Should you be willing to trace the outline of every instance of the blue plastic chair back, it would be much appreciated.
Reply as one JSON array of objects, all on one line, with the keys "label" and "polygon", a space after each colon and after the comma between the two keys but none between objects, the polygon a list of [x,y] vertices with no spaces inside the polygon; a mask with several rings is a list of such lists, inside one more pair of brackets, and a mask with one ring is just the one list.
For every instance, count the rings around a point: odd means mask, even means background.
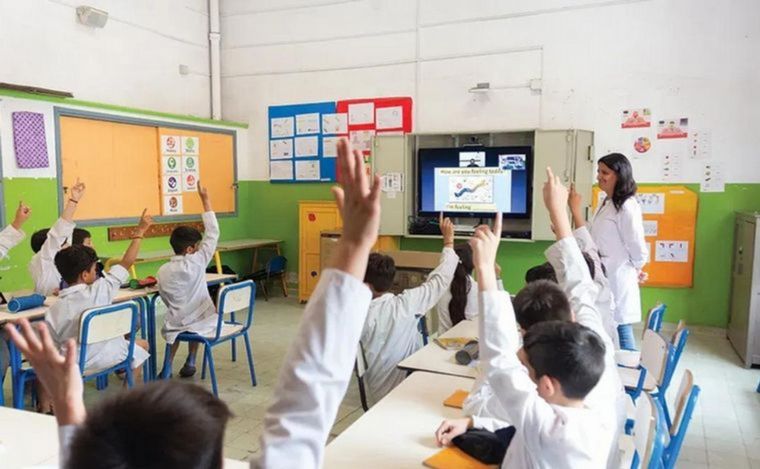
[{"label": "blue plastic chair back", "polygon": [[285,272],[287,263],[287,259],[283,256],[273,256],[267,263],[266,268],[268,276],[281,274]]},{"label": "blue plastic chair back", "polygon": [[667,308],[665,304],[659,304],[651,310],[649,314],[647,323],[646,328],[650,329],[656,332],[660,332],[662,325],[664,316]]},{"label": "blue plastic chair back", "polygon": [[223,328],[225,323],[224,318],[225,314],[239,312],[245,309],[247,310],[247,319],[240,332],[246,332],[250,327],[253,320],[256,289],[255,283],[251,280],[247,280],[242,282],[226,285],[220,288],[219,293],[219,298],[217,304],[218,313],[217,329],[213,341],[218,341],[222,334]]},{"label": "blue plastic chair back", "polygon": [[675,468],[681,448],[687,432],[689,424],[697,402],[699,394],[701,390],[699,386],[692,384],[687,396],[683,410],[674,425],[671,425],[670,434],[670,441],[663,451],[663,468],[668,469]]},{"label": "blue plastic chair back", "polygon": [[128,331],[121,331],[109,338],[115,338],[121,336],[126,333],[130,335],[128,347],[128,353],[126,359],[114,364],[110,367],[91,375],[85,377],[89,379],[102,375],[107,374],[123,366],[131,367],[131,364],[134,352],[136,332],[139,314],[139,308],[136,302],[130,301],[91,309],[84,312],[81,318],[80,339],[80,348],[79,363],[80,369],[84,374],[87,354],[87,349],[90,336],[90,330],[95,319],[105,315],[119,314],[128,309],[130,316],[130,326]]}]

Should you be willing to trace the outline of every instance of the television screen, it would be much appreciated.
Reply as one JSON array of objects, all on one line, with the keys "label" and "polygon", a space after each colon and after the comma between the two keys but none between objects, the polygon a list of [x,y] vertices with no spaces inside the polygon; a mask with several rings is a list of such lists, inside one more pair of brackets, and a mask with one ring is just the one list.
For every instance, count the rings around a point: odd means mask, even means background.
[{"label": "television screen", "polygon": [[505,217],[518,218],[527,218],[530,214],[532,156],[531,147],[464,147],[460,148],[439,148],[418,150],[418,185],[417,189],[418,203],[418,215],[423,216],[434,216],[441,212],[450,216],[469,217],[487,217],[501,211]]}]

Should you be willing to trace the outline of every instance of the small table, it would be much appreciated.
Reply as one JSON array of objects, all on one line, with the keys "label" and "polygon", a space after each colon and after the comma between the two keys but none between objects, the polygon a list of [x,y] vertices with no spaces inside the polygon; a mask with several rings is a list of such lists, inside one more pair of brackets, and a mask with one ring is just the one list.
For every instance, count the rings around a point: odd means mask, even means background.
[{"label": "small table", "polygon": [[[57,468],[59,452],[58,427],[54,417],[46,415],[4,407],[0,407],[0,460],[4,469],[23,468],[42,465]],[[224,469],[240,469],[249,467],[248,463],[225,458],[224,463]]]},{"label": "small table", "polygon": [[[479,372],[477,368],[472,366],[458,364],[455,359],[455,351],[445,349],[433,342],[430,343],[397,364],[398,368],[413,371],[424,371],[449,375],[472,378],[476,378]],[[468,320],[463,320],[440,336],[444,338],[459,337],[470,337],[477,338],[478,334],[478,327],[476,321]]]},{"label": "small table", "polygon": [[[253,249],[253,255],[252,270],[256,272],[259,249],[273,249],[278,256],[281,253],[280,248],[281,240],[265,239],[241,239],[239,240],[231,240],[218,242],[216,251],[214,255],[214,261],[217,269],[217,273],[222,274],[222,265],[220,253],[238,250]],[[135,264],[157,262],[169,259],[176,255],[173,250],[162,250],[160,251],[149,251],[140,253],[135,261]],[[112,265],[120,262],[122,253],[114,256],[108,255],[103,255],[99,256],[107,271]],[[132,277],[137,278],[135,267],[133,265],[130,270]]]},{"label": "small table", "polygon": [[417,372],[408,377],[326,447],[324,463],[324,468],[357,468],[367,469],[380,468],[420,468],[424,460],[439,451],[435,441],[435,432],[443,419],[463,417],[462,410],[443,406],[443,401],[458,389],[470,390],[474,383],[474,379],[423,372]]}]

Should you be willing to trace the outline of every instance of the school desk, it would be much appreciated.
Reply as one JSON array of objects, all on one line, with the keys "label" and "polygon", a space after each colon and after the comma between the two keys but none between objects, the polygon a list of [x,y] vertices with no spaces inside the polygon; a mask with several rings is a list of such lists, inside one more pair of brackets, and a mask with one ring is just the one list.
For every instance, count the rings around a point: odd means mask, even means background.
[{"label": "school desk", "polygon": [[[214,261],[217,269],[217,273],[222,274],[221,252],[226,252],[240,250],[253,249],[252,273],[256,271],[258,267],[257,263],[259,249],[272,249],[277,255],[281,255],[280,245],[282,240],[262,239],[242,239],[238,240],[219,241],[214,256]],[[171,250],[162,250],[160,251],[144,252],[139,254],[134,264],[156,262],[168,260],[176,254]],[[107,271],[112,265],[121,261],[121,254],[116,256],[106,255],[99,256]],[[134,266],[129,270],[133,278],[138,278]]]},{"label": "school desk", "polygon": [[[427,345],[397,364],[398,368],[410,371],[424,371],[449,375],[473,378],[478,377],[478,368],[471,366],[458,364],[455,359],[455,351],[444,349],[431,340]],[[463,320],[440,336],[443,338],[454,337],[478,337],[478,327],[476,321],[468,320]]]},{"label": "school desk", "polygon": [[443,401],[457,389],[472,389],[474,379],[423,372],[417,372],[407,378],[331,442],[326,448],[324,467],[333,469],[362,467],[362,469],[383,468],[420,468],[424,460],[439,451],[435,441],[435,432],[443,419],[463,417],[462,410],[443,406]]},{"label": "school desk", "polygon": [[[54,469],[58,469],[58,460],[59,446],[57,424],[54,417],[47,415],[4,407],[0,407],[0,466],[4,469],[12,469],[39,466]],[[248,463],[225,458],[224,463],[224,469],[241,469],[249,467]]]}]

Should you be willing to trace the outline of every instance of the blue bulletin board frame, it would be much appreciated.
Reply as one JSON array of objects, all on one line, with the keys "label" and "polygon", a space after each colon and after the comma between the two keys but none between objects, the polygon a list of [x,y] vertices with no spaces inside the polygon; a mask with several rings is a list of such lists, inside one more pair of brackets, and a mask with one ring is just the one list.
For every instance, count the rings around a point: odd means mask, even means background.
[{"label": "blue bulletin board frame", "polygon": [[[335,134],[323,134],[322,129],[322,114],[336,114],[336,102],[327,102],[309,103],[288,105],[272,106],[268,107],[268,147],[270,167],[270,183],[299,183],[332,182],[336,181],[336,158],[323,156],[323,136],[335,136]],[[295,157],[295,138],[303,136],[317,136],[318,142],[317,156]],[[298,134],[295,122],[298,115],[319,113],[319,133]],[[297,180],[295,168],[298,161],[318,161],[320,166],[320,179]],[[293,137],[272,137],[272,120],[279,118],[293,118]],[[293,155],[289,158],[272,159],[272,141],[291,139],[293,143]],[[292,161],[291,179],[271,179],[271,162],[285,162]]]}]

